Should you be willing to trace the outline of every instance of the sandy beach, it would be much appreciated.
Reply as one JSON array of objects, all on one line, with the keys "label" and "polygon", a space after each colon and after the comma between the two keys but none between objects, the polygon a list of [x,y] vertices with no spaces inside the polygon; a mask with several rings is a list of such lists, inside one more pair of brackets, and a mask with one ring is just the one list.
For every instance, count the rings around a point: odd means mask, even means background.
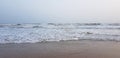
[{"label": "sandy beach", "polygon": [[68,41],[54,42],[38,43],[34,43],[18,44],[0,44],[0,58],[120,58],[120,42],[106,41],[91,41],[86,40],[82,41]]}]

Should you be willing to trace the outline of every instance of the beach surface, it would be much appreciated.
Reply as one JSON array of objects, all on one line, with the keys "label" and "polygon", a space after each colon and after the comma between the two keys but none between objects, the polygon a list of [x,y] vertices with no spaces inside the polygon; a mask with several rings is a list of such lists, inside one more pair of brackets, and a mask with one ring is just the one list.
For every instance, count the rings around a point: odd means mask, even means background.
[{"label": "beach surface", "polygon": [[15,44],[0,44],[0,58],[120,58],[120,42],[108,41],[94,41],[84,40],[82,41],[67,41],[55,42],[51,42],[35,43],[31,43]]}]

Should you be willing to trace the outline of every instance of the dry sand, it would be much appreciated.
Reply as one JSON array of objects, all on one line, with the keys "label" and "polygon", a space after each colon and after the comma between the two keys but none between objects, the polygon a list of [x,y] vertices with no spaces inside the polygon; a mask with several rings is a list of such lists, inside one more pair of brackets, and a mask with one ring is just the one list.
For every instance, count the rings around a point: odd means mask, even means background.
[{"label": "dry sand", "polygon": [[0,58],[120,58],[120,42],[104,41],[90,41],[84,40],[86,41],[72,41],[54,42],[42,43],[26,44],[0,44]]}]

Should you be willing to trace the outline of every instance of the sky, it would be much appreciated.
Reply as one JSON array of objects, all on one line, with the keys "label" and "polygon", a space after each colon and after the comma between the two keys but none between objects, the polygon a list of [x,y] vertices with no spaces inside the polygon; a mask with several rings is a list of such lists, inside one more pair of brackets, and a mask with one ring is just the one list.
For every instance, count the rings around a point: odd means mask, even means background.
[{"label": "sky", "polygon": [[100,23],[119,23],[120,21],[120,0],[0,0],[0,23],[38,23],[55,22],[65,22],[69,23],[73,22],[74,24],[74,22],[85,23],[97,23],[95,22]]}]

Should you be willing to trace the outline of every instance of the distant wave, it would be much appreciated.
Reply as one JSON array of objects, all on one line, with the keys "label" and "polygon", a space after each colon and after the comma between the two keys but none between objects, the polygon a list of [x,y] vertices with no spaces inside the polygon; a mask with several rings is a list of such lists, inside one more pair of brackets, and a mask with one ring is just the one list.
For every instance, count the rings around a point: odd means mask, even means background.
[{"label": "distant wave", "polygon": [[118,23],[107,24],[99,23],[49,23],[45,24],[0,24],[0,28],[46,28],[57,29],[61,28],[59,29],[120,29],[120,24]]}]

